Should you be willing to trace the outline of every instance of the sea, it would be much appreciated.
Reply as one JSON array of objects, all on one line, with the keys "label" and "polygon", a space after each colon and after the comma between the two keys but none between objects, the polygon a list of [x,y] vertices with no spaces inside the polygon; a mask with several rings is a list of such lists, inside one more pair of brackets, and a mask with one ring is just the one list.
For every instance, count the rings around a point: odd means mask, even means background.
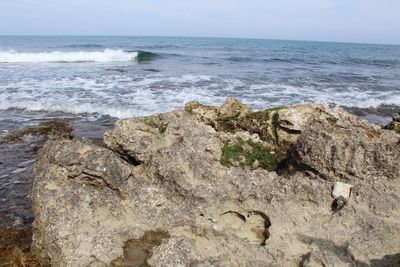
[{"label": "sea", "polygon": [[[32,126],[49,119],[62,119],[68,121],[74,128],[75,137],[100,139],[105,129],[111,128],[116,119],[147,115],[182,108],[188,101],[197,100],[206,104],[221,104],[227,97],[235,97],[256,110],[275,106],[308,103],[320,103],[335,107],[341,107],[372,122],[383,125],[389,121],[392,114],[400,110],[400,45],[388,45],[252,39],[221,38],[145,37],[65,36],[0,36],[0,136]],[[32,178],[32,168],[35,158],[34,140],[24,139],[22,144],[0,143],[0,227],[11,226],[16,227],[30,225],[32,218],[29,195]]]}]

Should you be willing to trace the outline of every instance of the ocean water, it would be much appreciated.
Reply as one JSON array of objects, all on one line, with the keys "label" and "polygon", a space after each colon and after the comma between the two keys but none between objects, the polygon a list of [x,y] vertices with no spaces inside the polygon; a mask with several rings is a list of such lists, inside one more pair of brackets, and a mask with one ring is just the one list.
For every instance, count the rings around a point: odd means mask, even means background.
[{"label": "ocean water", "polygon": [[1,137],[13,131],[34,125],[42,121],[56,118],[66,120],[73,126],[77,137],[100,139],[104,130],[111,127],[115,119],[149,114],[181,108],[188,101],[197,100],[207,104],[220,104],[228,97],[236,97],[255,109],[302,103],[323,103],[332,106],[341,106],[372,121],[383,124],[389,120],[391,114],[400,110],[400,46],[292,41],[209,38],[125,37],[36,37],[0,36],[0,227],[18,227],[29,226],[33,219],[29,193],[32,180],[32,167],[42,140],[34,137],[28,137],[17,143],[1,143]]},{"label": "ocean water", "polygon": [[181,107],[187,102],[194,99],[210,104],[221,104],[226,97],[236,97],[256,109],[272,106],[314,102],[350,107],[369,108],[378,108],[390,106],[400,107],[400,46],[291,41],[201,38],[129,37],[5,37],[0,37],[0,111],[14,108],[27,110],[51,112],[60,111],[72,114],[98,114],[121,118],[167,111]]}]

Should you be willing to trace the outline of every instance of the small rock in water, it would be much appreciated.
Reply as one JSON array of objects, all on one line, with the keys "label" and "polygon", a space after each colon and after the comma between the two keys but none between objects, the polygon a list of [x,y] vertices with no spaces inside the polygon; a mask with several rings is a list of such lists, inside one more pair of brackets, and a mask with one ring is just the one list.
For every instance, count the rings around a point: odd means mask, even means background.
[{"label": "small rock in water", "polygon": [[348,199],[350,196],[352,185],[341,182],[336,182],[333,188],[332,193],[332,197],[336,199],[340,198],[338,197],[343,197],[344,199]]}]

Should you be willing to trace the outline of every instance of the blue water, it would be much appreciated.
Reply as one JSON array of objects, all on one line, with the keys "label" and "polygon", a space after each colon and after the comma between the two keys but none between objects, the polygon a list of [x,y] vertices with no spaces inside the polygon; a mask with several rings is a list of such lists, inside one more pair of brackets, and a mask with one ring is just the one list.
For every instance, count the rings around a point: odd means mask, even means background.
[{"label": "blue water", "polygon": [[109,115],[115,117],[127,117],[171,110],[182,106],[187,102],[194,99],[211,104],[219,104],[227,97],[236,97],[254,108],[313,102],[350,107],[375,108],[385,106],[400,106],[400,46],[291,41],[240,39],[144,37],[12,37],[2,36],[0,40],[0,109],[18,108],[27,110],[58,111],[74,114],[83,113]]}]

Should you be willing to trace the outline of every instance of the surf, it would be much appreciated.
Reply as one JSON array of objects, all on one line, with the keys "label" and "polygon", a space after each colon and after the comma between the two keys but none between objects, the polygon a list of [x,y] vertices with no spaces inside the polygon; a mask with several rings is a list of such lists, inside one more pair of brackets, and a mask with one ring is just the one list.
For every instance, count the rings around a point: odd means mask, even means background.
[{"label": "surf", "polygon": [[62,62],[66,63],[71,62],[127,62],[134,61],[138,59],[138,52],[127,52],[120,50],[105,49],[104,51],[79,51],[71,52],[57,51],[45,52],[31,53],[10,51],[6,52],[0,52],[0,63],[34,63],[57,62]]}]

